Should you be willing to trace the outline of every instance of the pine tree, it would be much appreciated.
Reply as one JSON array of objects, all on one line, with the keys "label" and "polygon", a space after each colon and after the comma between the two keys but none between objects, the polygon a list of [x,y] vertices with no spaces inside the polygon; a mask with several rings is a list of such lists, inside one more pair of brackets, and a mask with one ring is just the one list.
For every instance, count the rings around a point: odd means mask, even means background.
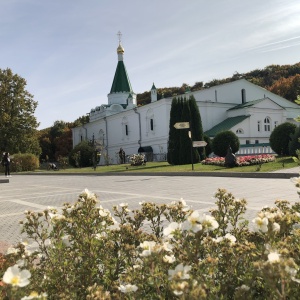
[{"label": "pine tree", "polygon": [[[195,99],[193,95],[191,95],[188,101],[190,109],[191,117],[191,128],[193,141],[204,141],[204,135],[203,130],[201,117],[198,106]],[[197,159],[197,155],[195,155],[195,159],[194,162],[199,162],[199,158],[201,160],[205,159],[206,156],[205,151],[205,147],[198,147],[200,148],[196,148],[198,152],[200,157]]]},{"label": "pine tree", "polygon": [[[180,159],[179,164],[190,164],[191,162],[191,141],[189,137],[188,132],[190,129],[180,129],[180,155]],[[190,109],[188,101],[184,97],[183,102],[183,107],[181,117],[181,122],[190,122]]]},{"label": "pine tree", "polygon": [[175,123],[177,122],[176,117],[177,117],[176,112],[178,106],[178,102],[177,98],[173,98],[170,111],[170,115],[169,132],[168,148],[167,159],[168,163],[172,165],[174,164],[175,156],[175,146],[176,132],[176,128],[174,128]]}]

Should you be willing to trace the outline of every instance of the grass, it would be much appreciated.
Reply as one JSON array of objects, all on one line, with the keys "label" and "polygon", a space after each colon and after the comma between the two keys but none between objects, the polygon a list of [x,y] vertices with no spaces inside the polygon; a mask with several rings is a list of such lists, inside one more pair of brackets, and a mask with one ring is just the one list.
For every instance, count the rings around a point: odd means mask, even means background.
[{"label": "grass", "polygon": [[[103,166],[97,166],[95,172],[92,167],[82,168],[71,168],[61,169],[58,171],[48,171],[47,172],[70,173],[107,173],[130,172],[137,172],[141,173],[148,172],[270,172],[282,169],[286,169],[296,167],[299,165],[293,161],[292,157],[277,157],[275,162],[271,162],[260,165],[256,165],[240,167],[228,168],[223,167],[219,166],[205,165],[199,164],[201,163],[194,164],[194,171],[191,164],[185,165],[180,165],[176,166],[170,165],[166,162],[149,162],[144,166],[130,166],[130,164],[115,165]],[[36,171],[37,172],[46,171],[45,169],[41,169]]]}]

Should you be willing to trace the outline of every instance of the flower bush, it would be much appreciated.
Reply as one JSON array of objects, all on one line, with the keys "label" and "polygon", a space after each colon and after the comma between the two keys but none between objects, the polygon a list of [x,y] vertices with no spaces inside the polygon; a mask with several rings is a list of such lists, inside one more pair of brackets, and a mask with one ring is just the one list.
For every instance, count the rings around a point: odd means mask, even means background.
[{"label": "flower bush", "polygon": [[[271,162],[275,161],[275,157],[274,155],[266,154],[261,154],[263,155],[242,156],[238,156],[236,157],[237,161],[237,166],[242,166],[257,165],[269,162]],[[214,157],[210,158],[206,158],[205,160],[201,161],[202,164],[207,165],[212,165],[225,166],[225,158],[223,157]]]},{"label": "flower bush", "polygon": [[166,204],[157,204],[149,202],[141,202],[139,209],[131,210],[126,202],[113,207],[112,212],[103,208],[96,195],[87,190],[83,191],[74,204],[65,203],[61,210],[51,207],[41,212],[26,211],[26,220],[21,224],[31,243],[23,242],[8,251],[6,255],[1,258],[0,273],[1,278],[0,293],[3,299],[118,299],[276,299],[299,299],[300,277],[299,273],[300,257],[300,203],[291,204],[286,201],[276,201],[274,207],[264,207],[250,223],[244,218],[247,202],[243,199],[237,199],[225,190],[220,189],[215,193],[216,206],[207,214],[194,210],[183,200]]},{"label": "flower bush", "polygon": [[143,154],[134,154],[130,156],[129,159],[130,162],[132,166],[142,165],[145,161],[145,155]]}]

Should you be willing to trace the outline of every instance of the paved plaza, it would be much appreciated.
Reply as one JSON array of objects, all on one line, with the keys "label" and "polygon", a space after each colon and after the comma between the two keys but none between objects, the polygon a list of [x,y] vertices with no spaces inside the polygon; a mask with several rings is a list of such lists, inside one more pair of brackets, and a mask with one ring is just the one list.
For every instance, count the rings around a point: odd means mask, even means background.
[{"label": "paved plaza", "polygon": [[98,195],[102,206],[109,209],[122,202],[127,202],[131,209],[139,207],[139,201],[150,201],[160,203],[168,203],[183,198],[192,208],[206,212],[215,205],[214,195],[218,188],[223,188],[232,193],[237,198],[245,198],[248,202],[247,218],[251,220],[262,207],[266,205],[272,206],[277,199],[288,200],[292,202],[299,201],[296,188],[290,179],[248,178],[214,177],[182,176],[128,176],[64,175],[15,175],[6,183],[0,184],[0,252],[6,250],[8,246],[12,245],[21,240],[19,221],[23,219],[25,210],[41,211],[49,206],[61,207],[64,202],[74,202],[82,191],[86,188]]}]

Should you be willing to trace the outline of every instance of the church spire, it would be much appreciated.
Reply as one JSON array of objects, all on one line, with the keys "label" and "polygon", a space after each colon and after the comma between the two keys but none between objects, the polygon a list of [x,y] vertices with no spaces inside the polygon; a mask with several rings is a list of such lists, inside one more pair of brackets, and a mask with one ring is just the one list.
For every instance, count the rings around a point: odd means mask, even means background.
[{"label": "church spire", "polygon": [[134,105],[136,105],[136,95],[133,91],[131,85],[123,59],[124,49],[121,43],[121,39],[122,35],[120,31],[116,34],[118,35],[118,40],[119,44],[117,50],[118,58],[118,62],[112,85],[108,99],[109,105],[114,104],[127,104],[127,99],[130,94],[133,98],[132,103]]}]

